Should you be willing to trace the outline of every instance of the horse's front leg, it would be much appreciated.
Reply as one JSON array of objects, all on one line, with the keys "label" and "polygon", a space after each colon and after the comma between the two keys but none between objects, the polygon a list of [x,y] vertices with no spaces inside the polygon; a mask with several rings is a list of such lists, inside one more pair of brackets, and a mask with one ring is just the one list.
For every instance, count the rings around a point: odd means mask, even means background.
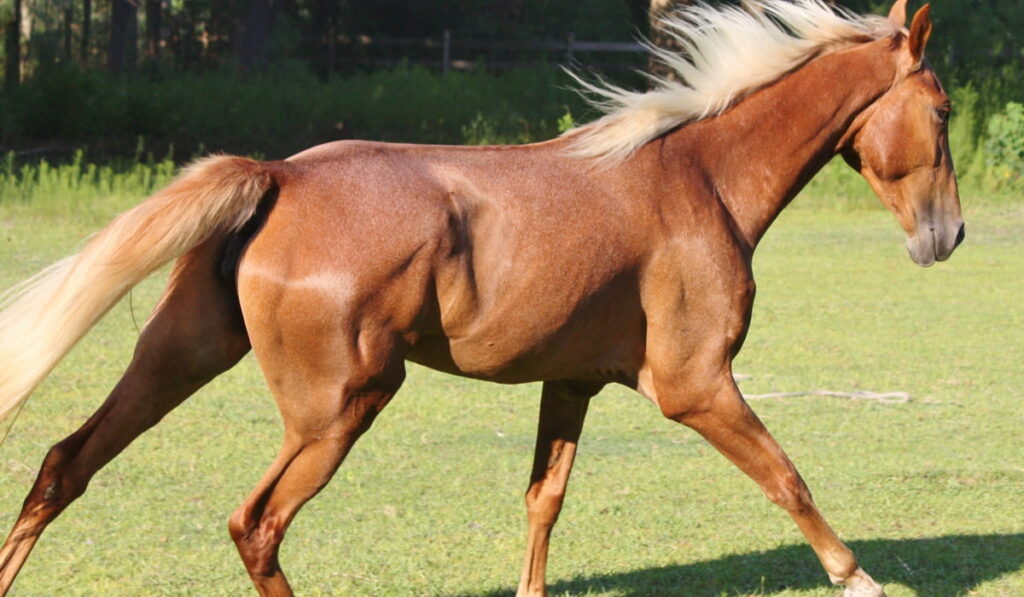
[{"label": "horse's front leg", "polygon": [[541,597],[546,595],[545,573],[550,535],[560,511],[590,398],[600,390],[602,384],[574,382],[546,382],[543,386],[535,454],[529,487],[526,494],[528,521],[527,547],[517,597]]},{"label": "horse's front leg", "polygon": [[654,374],[649,388],[643,388],[655,401],[665,415],[694,429],[755,481],[770,500],[787,511],[807,538],[833,583],[845,586],[844,597],[885,597],[882,587],[860,568],[852,552],[835,534],[814,504],[811,494],[796,468],[744,400],[734,382],[727,358],[724,366],[704,368],[704,372],[719,369],[711,375],[695,375],[693,367],[680,367],[692,373],[679,379]]}]

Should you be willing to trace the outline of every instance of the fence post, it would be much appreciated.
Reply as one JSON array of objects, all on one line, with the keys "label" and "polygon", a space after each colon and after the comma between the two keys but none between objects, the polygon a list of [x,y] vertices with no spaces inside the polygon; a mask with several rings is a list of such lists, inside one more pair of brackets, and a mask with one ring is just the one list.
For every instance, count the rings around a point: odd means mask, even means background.
[{"label": "fence post", "polygon": [[446,29],[443,35],[443,46],[442,69],[442,73],[448,73],[450,66],[451,35],[450,30]]},{"label": "fence post", "polygon": [[567,63],[572,64],[574,57],[574,50],[575,36],[574,32],[570,32],[567,39],[566,54]]}]

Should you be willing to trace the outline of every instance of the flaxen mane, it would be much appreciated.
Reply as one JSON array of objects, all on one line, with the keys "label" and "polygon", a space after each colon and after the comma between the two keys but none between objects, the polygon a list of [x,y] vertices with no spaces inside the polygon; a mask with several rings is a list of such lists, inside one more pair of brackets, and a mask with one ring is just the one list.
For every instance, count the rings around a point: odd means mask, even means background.
[{"label": "flaxen mane", "polygon": [[677,73],[681,82],[653,77],[654,89],[647,92],[630,91],[603,81],[592,83],[573,75],[592,104],[606,114],[598,120],[565,133],[573,138],[570,146],[572,154],[613,164],[625,159],[641,146],[677,126],[720,113],[750,92],[773,82],[816,56],[858,42],[895,35],[897,28],[887,18],[873,15],[861,16],[830,6],[819,0],[748,0],[741,6],[712,6],[700,4],[682,8],[663,19],[663,26],[679,43],[683,50],[681,54],[647,45],[654,56]]}]

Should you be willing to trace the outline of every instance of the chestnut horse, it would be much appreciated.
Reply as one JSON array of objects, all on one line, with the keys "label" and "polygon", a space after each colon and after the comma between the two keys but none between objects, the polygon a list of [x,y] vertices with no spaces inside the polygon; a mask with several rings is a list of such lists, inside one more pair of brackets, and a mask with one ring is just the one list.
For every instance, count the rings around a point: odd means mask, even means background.
[{"label": "chestnut horse", "polygon": [[948,258],[964,236],[958,194],[947,141],[948,98],[922,55],[932,27],[926,5],[905,28],[905,0],[898,0],[887,18],[840,13],[818,0],[758,0],[740,7],[692,7],[669,20],[687,55],[661,55],[686,83],[662,81],[647,94],[584,82],[609,113],[553,142],[516,147],[434,147],[346,141],[319,146],[277,163],[215,156],[190,167],[176,181],[99,232],[78,255],[58,263],[15,290],[0,318],[0,415],[16,407],[81,336],[135,284],[162,264],[178,258],[165,293],[141,334],[131,365],[102,406],[82,427],[50,450],[0,555],[0,591],[7,592],[40,534],[86,487],[91,477],[133,440],[211,379],[234,365],[252,347],[280,409],[286,431],[282,449],[254,490],[230,518],[229,532],[260,595],[291,594],[277,556],[286,529],[301,506],[321,489],[403,382],[406,359],[448,373],[505,383],[543,381],[535,459],[527,493],[528,538],[518,595],[544,595],[549,538],[561,505],[589,400],[607,383],[624,383],[655,403],[665,416],[693,428],[759,484],[768,498],[786,510],[801,529],[830,577],[849,596],[884,595],[821,516],[797,470],[745,402],[733,380],[731,365],[747,331],[754,294],[751,254],[770,223],[810,178],[838,152],[863,174],[906,232],[910,257],[921,266]]}]

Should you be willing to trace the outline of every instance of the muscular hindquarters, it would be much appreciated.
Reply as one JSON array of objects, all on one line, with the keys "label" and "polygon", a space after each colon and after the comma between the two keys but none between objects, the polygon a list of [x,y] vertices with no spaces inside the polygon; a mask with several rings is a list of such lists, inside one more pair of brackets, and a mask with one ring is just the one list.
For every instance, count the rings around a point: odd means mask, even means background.
[{"label": "muscular hindquarters", "polygon": [[400,357],[437,315],[432,290],[432,276],[445,225],[444,212],[423,201],[410,202],[402,187],[391,187],[375,196],[352,195],[342,176],[332,169],[314,168],[308,175],[298,167],[280,188],[278,196],[263,225],[246,248],[238,264],[238,294],[247,330],[266,378],[289,424],[288,409],[302,409],[292,402],[303,396],[363,385]]}]

